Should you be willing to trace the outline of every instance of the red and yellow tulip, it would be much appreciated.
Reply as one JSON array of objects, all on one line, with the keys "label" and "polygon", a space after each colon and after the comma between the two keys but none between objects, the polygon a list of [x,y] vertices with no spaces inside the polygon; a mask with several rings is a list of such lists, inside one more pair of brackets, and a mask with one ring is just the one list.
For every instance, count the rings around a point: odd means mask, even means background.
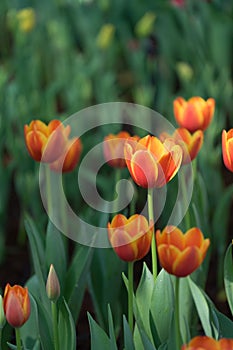
[{"label": "red and yellow tulip", "polygon": [[233,339],[229,339],[223,338],[219,340],[216,340],[207,336],[197,336],[191,340],[188,345],[183,345],[181,350],[232,350],[233,348]]},{"label": "red and yellow tulip", "polygon": [[166,139],[164,143],[163,143],[156,137],[148,135],[147,136],[136,141],[126,141],[125,146],[125,158],[128,169],[134,181],[140,186],[145,188],[162,187],[175,176],[182,162],[182,150],[178,144],[177,146],[172,139]]},{"label": "red and yellow tulip", "polygon": [[215,108],[215,101],[213,98],[209,98],[206,102],[202,97],[193,97],[186,101],[183,97],[179,97],[174,100],[173,104],[174,110],[174,115],[177,122],[180,127],[188,129],[192,133],[198,130],[202,130],[202,131],[206,130],[212,120]]},{"label": "red and yellow tulip", "polygon": [[53,162],[59,158],[63,154],[64,150],[70,130],[70,126],[64,127],[59,120],[53,120],[47,125],[39,120],[34,120],[28,125],[24,125],[24,130],[25,140],[28,151],[30,155],[34,160],[49,163]]},{"label": "red and yellow tulip", "polygon": [[162,133],[160,136],[161,141],[165,141],[166,138],[172,138],[175,142],[177,144],[182,148],[183,155],[182,158],[182,165],[190,163],[193,159],[195,159],[202,146],[204,137],[202,130],[198,130],[191,134],[187,129],[183,128],[179,128],[175,130],[175,132],[171,135],[170,135],[166,133]]},{"label": "red and yellow tulip", "polygon": [[80,139],[78,138],[74,138],[72,139],[67,141],[64,152],[56,161],[50,164],[50,167],[53,171],[58,172],[62,172],[64,173],[73,171],[77,164],[78,164],[82,150],[82,144]]},{"label": "red and yellow tulip", "polygon": [[222,131],[222,148],[223,160],[226,167],[232,172],[233,172],[233,129],[230,129],[228,132],[225,130]]},{"label": "red and yellow tulip", "polygon": [[169,273],[178,277],[184,277],[192,273],[200,266],[204,259],[208,248],[210,243],[210,239],[204,239],[202,232],[196,227],[189,229],[184,235],[181,230],[174,226],[167,226],[161,233],[159,229],[156,232],[156,238],[159,260],[162,267]]},{"label": "red and yellow tulip", "polygon": [[15,286],[11,287],[10,284],[7,284],[4,292],[3,305],[6,318],[6,319],[11,326],[15,328],[21,327],[28,319],[30,315],[30,300],[27,287],[26,289],[18,285],[13,285]]},{"label": "red and yellow tulip", "polygon": [[111,223],[108,223],[108,232],[109,240],[112,246],[116,253],[122,260],[130,262],[142,259],[149,251],[152,237],[153,227],[151,222],[149,226],[147,219],[142,215],[136,214],[132,216],[128,219],[122,214],[117,214],[113,219]]},{"label": "red and yellow tulip", "polygon": [[136,136],[131,137],[129,133],[125,131],[122,131],[117,134],[110,134],[105,137],[103,146],[104,156],[106,160],[110,166],[118,168],[122,168],[126,167],[126,164],[124,156],[124,148],[126,140],[130,138],[131,139],[136,140],[140,138]]}]

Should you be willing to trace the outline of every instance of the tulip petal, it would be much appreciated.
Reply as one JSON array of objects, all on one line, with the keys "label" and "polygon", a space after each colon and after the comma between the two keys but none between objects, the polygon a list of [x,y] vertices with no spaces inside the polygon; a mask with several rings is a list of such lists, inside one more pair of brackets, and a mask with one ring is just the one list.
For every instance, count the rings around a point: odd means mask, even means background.
[{"label": "tulip petal", "polygon": [[26,134],[26,145],[29,152],[33,159],[37,160],[35,161],[40,161],[42,156],[42,149],[44,145],[45,145],[47,141],[47,137],[42,133],[39,131],[35,132],[31,131]]},{"label": "tulip petal", "polygon": [[198,348],[206,350],[219,350],[218,342],[214,339],[206,336],[197,336],[190,341],[189,346],[190,349],[198,349]]},{"label": "tulip petal", "polygon": [[180,277],[184,277],[190,274],[198,268],[202,262],[202,258],[200,250],[197,247],[193,246],[191,247],[187,247],[184,251],[179,254],[175,262],[174,261],[172,272],[175,276]]},{"label": "tulip petal", "polygon": [[160,234],[160,231],[156,231],[156,237],[157,245],[163,244],[172,245],[179,249],[181,252],[185,247],[185,242],[184,238],[185,236],[180,229],[174,226],[167,226],[162,232],[162,234]]},{"label": "tulip petal", "polygon": [[158,246],[158,248],[159,260],[161,265],[168,273],[173,274],[173,264],[180,254],[180,250],[175,247],[167,244],[162,244]]},{"label": "tulip petal", "polygon": [[120,214],[116,214],[118,215],[115,215],[111,223],[110,227],[113,228],[123,228],[126,224],[128,220],[127,219],[124,215]]},{"label": "tulip petal", "polygon": [[[225,165],[228,169],[229,170],[233,172],[233,163],[231,159],[231,153],[233,154],[232,142],[230,143],[229,144],[230,140],[228,140],[228,135],[229,131],[227,134],[226,130],[223,130],[222,133],[222,150],[223,160]],[[231,149],[232,151],[229,150]]]},{"label": "tulip petal", "polygon": [[159,170],[158,177],[156,184],[157,187],[161,187],[163,186],[175,176],[179,169],[182,161],[182,150],[180,146],[176,145],[174,146],[173,146],[172,150],[163,156],[159,161],[159,165],[158,170]]},{"label": "tulip petal", "polygon": [[219,342],[219,348],[222,350],[226,350],[233,349],[233,339],[229,339],[223,338],[225,339],[220,339]]},{"label": "tulip petal", "polygon": [[131,160],[131,174],[135,182],[140,186],[146,188],[154,187],[156,183],[158,174],[158,168],[156,160],[150,152],[146,151],[138,150],[140,151],[136,151]]},{"label": "tulip petal", "polygon": [[204,240],[203,235],[200,229],[196,227],[189,229],[184,236],[185,245],[186,247],[191,246],[198,246],[196,247],[200,248]]}]

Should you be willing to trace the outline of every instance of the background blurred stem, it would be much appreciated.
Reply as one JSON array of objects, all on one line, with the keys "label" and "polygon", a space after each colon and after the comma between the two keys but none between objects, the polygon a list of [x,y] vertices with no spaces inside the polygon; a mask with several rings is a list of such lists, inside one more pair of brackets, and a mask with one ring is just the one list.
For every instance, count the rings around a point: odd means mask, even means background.
[{"label": "background blurred stem", "polygon": [[181,184],[183,197],[184,205],[185,209],[187,205],[187,210],[184,217],[185,226],[185,230],[187,230],[191,228],[191,220],[188,205],[187,195],[186,184],[185,172],[182,172],[181,170]]},{"label": "background blurred stem", "polygon": [[134,262],[129,262],[128,265],[128,283],[129,281],[128,290],[128,320],[129,326],[132,332],[133,330],[133,272]]},{"label": "background blurred stem", "polygon": [[47,211],[49,218],[51,217],[52,213],[52,205],[51,188],[51,171],[48,164],[47,166],[46,164],[45,169],[46,185],[47,202]]},{"label": "background blurred stem", "polygon": [[53,302],[51,302],[52,312],[53,328],[54,344],[54,350],[59,350],[59,341],[58,334],[57,317],[57,307],[56,302],[51,301]]},{"label": "background blurred stem", "polygon": [[176,277],[175,282],[175,319],[176,343],[176,350],[180,350],[181,348],[181,341],[180,330],[180,326],[179,303],[179,292],[180,278],[178,277]]},{"label": "background blurred stem", "polygon": [[[152,240],[151,244],[152,262],[152,271],[154,279],[155,280],[157,276],[157,258],[156,245],[154,229],[153,227]],[[148,188],[148,206],[149,224],[150,224],[152,220],[154,226],[154,221],[153,202],[153,188]]]},{"label": "background blurred stem", "polygon": [[16,345],[17,349],[17,350],[21,350],[22,349],[21,347],[21,343],[20,330],[19,328],[15,328]]},{"label": "background blurred stem", "polygon": [[[119,211],[118,207],[119,209],[119,204],[120,190],[118,194],[115,190],[117,197],[114,201],[113,210],[113,215],[114,215]],[[117,168],[115,172],[115,189],[116,187],[118,182],[120,181],[121,177],[121,169],[119,168]]]}]

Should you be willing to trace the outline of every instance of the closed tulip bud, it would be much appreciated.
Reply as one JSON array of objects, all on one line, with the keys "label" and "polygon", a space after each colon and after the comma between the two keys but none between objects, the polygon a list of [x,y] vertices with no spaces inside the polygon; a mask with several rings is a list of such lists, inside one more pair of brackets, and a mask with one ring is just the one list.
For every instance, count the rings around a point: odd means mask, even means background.
[{"label": "closed tulip bud", "polygon": [[12,327],[17,328],[21,327],[28,319],[30,315],[30,300],[27,287],[26,289],[18,285],[14,285],[12,288],[10,285],[11,284],[7,284],[5,289],[3,301],[3,305],[6,318],[7,321]]},{"label": "closed tulip bud", "polygon": [[212,98],[210,98],[206,101],[200,97],[192,97],[187,101],[181,97],[177,97],[179,98],[175,99],[173,104],[174,110],[174,115],[177,122],[180,127],[188,129],[192,133],[197,130],[201,130],[203,131],[207,129],[212,120],[214,112],[215,106],[215,100]]},{"label": "closed tulip bud", "polygon": [[204,239],[202,232],[196,227],[189,229],[184,235],[181,230],[174,226],[167,226],[161,233],[158,229],[156,233],[156,238],[159,260],[162,267],[169,273],[178,277],[184,277],[192,273],[200,266],[204,259],[208,248],[210,244],[210,239]]},{"label": "closed tulip bud", "polygon": [[56,302],[60,295],[60,284],[55,270],[53,265],[51,263],[47,280],[46,287],[47,296],[51,301]]},{"label": "closed tulip bud", "polygon": [[96,40],[96,43],[99,48],[104,49],[108,48],[111,43],[112,42],[115,30],[115,27],[111,24],[106,24],[101,28]]},{"label": "closed tulip bud", "polygon": [[36,21],[36,17],[35,12],[33,8],[25,8],[17,12],[17,17],[19,28],[22,32],[29,32],[34,28]]},{"label": "closed tulip bud", "polygon": [[156,17],[155,13],[151,12],[148,12],[144,14],[144,15],[137,23],[135,29],[136,33],[139,37],[143,37],[147,36],[151,34],[153,30],[154,24]]},{"label": "closed tulip bud", "polygon": [[3,305],[3,299],[1,295],[0,296],[0,328],[1,330],[4,326],[6,321]]},{"label": "closed tulip bud", "polygon": [[50,167],[53,171],[58,172],[62,172],[64,173],[73,171],[77,164],[78,164],[82,150],[82,144],[80,139],[78,138],[73,138],[75,139],[68,140],[65,149],[64,153],[54,162],[50,164]]},{"label": "closed tulip bud", "polygon": [[137,141],[126,141],[124,150],[126,163],[132,178],[138,185],[145,188],[162,187],[174,177],[180,167],[182,160],[182,150],[180,146],[175,144],[175,142],[171,139],[166,139],[164,143],[163,143],[156,137],[149,135]]},{"label": "closed tulip bud", "polygon": [[148,252],[150,248],[152,236],[153,229],[153,225],[151,222],[149,226],[147,219],[144,216],[136,214],[127,219],[123,214],[119,214],[113,217],[112,223],[108,223],[108,232],[109,240],[113,248],[118,256],[124,261],[131,262],[142,259]]},{"label": "closed tulip bud", "polygon": [[131,139],[136,141],[140,138],[136,136],[131,137],[129,133],[125,131],[122,131],[117,134],[111,134],[107,135],[104,139],[103,148],[104,156],[106,160],[110,166],[118,168],[122,168],[126,167],[126,164],[124,154],[124,147],[126,140]]},{"label": "closed tulip bud", "polygon": [[225,130],[222,131],[222,148],[223,160],[226,167],[232,172],[233,172],[233,129],[230,129],[228,132]]},{"label": "closed tulip bud", "polygon": [[24,125],[24,130],[25,140],[28,151],[30,155],[34,160],[49,163],[53,162],[59,158],[63,154],[66,144],[68,136],[70,132],[70,126],[64,127],[62,123],[58,120],[53,120],[47,125],[39,120],[34,120],[28,125]]},{"label": "closed tulip bud", "polygon": [[232,350],[233,348],[233,339],[229,339],[223,338],[219,340],[216,340],[207,336],[196,336],[186,345],[182,346],[181,350],[214,350]]},{"label": "closed tulip bud", "polygon": [[196,158],[201,148],[203,143],[204,135],[202,131],[198,130],[192,134],[186,129],[184,128],[179,128],[174,131],[173,135],[166,134],[168,133],[163,133],[160,135],[160,139],[164,142],[166,138],[172,138],[176,144],[178,144],[181,148],[183,153],[182,160],[182,165],[188,164],[189,163],[194,159]]}]

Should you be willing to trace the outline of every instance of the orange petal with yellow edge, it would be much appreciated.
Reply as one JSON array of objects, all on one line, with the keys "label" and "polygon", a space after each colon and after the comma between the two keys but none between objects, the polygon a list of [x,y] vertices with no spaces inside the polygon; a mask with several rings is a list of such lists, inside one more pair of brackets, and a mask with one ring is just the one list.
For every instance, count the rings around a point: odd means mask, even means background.
[{"label": "orange petal with yellow edge", "polygon": [[173,265],[174,263],[177,259],[180,253],[179,249],[173,246],[165,244],[160,244],[162,245],[159,245],[157,249],[158,249],[159,260],[161,265],[168,273],[173,274]]},{"label": "orange petal with yellow edge", "polygon": [[158,168],[157,163],[155,159],[151,153],[147,151],[143,151],[139,150],[140,151],[136,151],[131,160],[131,174],[136,183],[140,186],[146,188],[154,187],[155,186],[158,174]]},{"label": "orange petal with yellow edge", "polygon": [[184,277],[190,274],[198,268],[202,262],[202,258],[200,250],[196,247],[188,247],[178,255],[176,261],[174,262],[172,272],[175,276],[180,277]]}]

